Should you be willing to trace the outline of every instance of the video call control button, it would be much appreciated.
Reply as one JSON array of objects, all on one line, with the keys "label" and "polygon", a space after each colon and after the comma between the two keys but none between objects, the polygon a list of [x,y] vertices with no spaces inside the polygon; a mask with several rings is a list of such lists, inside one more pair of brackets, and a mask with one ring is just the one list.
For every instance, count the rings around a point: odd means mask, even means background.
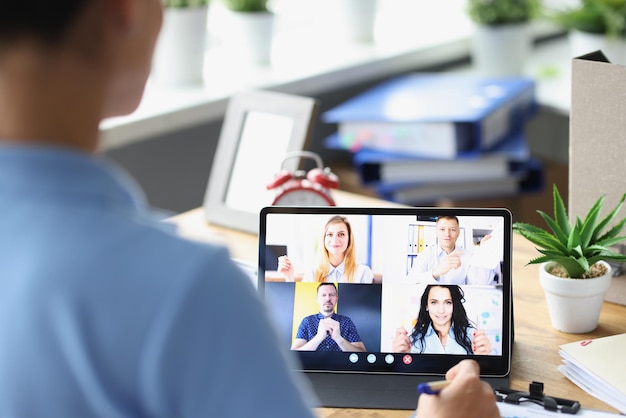
[{"label": "video call control button", "polygon": [[367,361],[371,364],[375,363],[376,361],[376,356],[373,354],[369,354],[367,357]]},{"label": "video call control button", "polygon": [[349,361],[352,363],[357,363],[359,359],[359,356],[357,354],[353,353],[349,355]]}]

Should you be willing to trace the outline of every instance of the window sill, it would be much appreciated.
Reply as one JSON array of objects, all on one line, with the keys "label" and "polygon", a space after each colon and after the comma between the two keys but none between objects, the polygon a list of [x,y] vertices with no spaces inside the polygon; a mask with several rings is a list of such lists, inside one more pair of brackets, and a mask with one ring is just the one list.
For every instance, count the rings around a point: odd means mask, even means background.
[{"label": "window sill", "polygon": [[[286,48],[281,52],[279,42],[274,52],[275,59],[271,67],[245,67],[232,65],[218,48],[209,51],[206,58],[207,66],[204,85],[176,88],[164,88],[149,81],[139,108],[131,115],[108,119],[101,123],[102,138],[101,149],[108,150],[147,140],[153,137],[223,118],[229,96],[239,91],[254,89],[265,89],[300,95],[310,95],[383,77],[395,73],[449,63],[469,56],[472,25],[459,25],[454,32],[432,33],[426,41],[423,37],[414,37],[412,42],[396,43],[392,42],[368,44],[327,45],[327,48],[316,48],[316,53],[307,48],[299,48],[299,56]],[[548,36],[556,32],[553,27],[537,25],[533,29],[536,37]]]}]

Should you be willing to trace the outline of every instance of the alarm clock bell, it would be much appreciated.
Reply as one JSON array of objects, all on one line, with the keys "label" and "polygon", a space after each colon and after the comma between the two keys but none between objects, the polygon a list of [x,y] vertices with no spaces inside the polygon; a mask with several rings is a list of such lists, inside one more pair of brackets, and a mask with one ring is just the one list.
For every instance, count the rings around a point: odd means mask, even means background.
[{"label": "alarm clock bell", "polygon": [[[339,179],[328,167],[324,168],[320,157],[315,153],[307,151],[294,151],[296,152],[287,153],[281,164],[281,169],[267,185],[267,190],[275,190],[276,195],[272,204],[276,206],[335,206],[335,203],[330,194],[330,189],[335,189],[339,187]],[[309,171],[301,170],[290,171],[285,168],[286,161],[293,158],[307,158],[313,160],[316,164],[316,168]]]}]

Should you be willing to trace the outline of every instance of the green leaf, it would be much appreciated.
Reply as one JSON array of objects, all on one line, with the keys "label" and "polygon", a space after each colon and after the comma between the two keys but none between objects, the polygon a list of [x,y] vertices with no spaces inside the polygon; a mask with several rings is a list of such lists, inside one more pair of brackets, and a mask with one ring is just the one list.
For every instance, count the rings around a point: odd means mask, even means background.
[{"label": "green leaf", "polygon": [[564,257],[557,259],[553,260],[565,268],[571,278],[580,278],[584,273],[588,271],[588,267],[584,266],[580,264],[579,260],[572,258],[568,258]]},{"label": "green leaf", "polygon": [[570,228],[569,221],[566,209],[557,187],[555,183],[553,186],[554,214],[554,219],[564,234],[569,236],[570,232]]},{"label": "green leaf", "polygon": [[517,233],[523,236],[530,241],[536,245],[542,248],[553,249],[557,250],[562,253],[567,253],[568,250],[566,246],[546,231],[529,225],[519,226],[516,230]]},{"label": "green leaf", "polygon": [[[569,231],[567,232],[560,227],[555,221],[542,211],[538,210],[537,212],[544,220],[553,233],[556,238],[565,246],[568,240]],[[569,225],[568,228],[569,230]]]},{"label": "green leaf", "polygon": [[268,12],[267,4],[268,0],[222,0],[223,4],[229,9],[233,11],[246,12]]},{"label": "green leaf", "polygon": [[611,229],[598,238],[597,238],[596,242],[604,240],[609,238],[613,238],[617,236],[623,229],[626,224],[626,218],[614,225]]},{"label": "green leaf", "polygon": [[567,243],[567,247],[569,250],[569,252],[575,251],[577,249],[581,248],[581,239],[579,231],[580,229],[580,224],[578,221],[575,226],[570,232],[569,238]]},{"label": "green leaf", "polygon": [[594,238],[598,230],[596,224],[600,211],[602,207],[603,197],[597,200],[587,214],[584,221],[580,226],[581,232],[580,230],[581,241],[584,245],[588,245]]},{"label": "green leaf", "polygon": [[626,262],[626,255],[617,253],[613,253],[611,254],[604,254],[592,257],[588,259],[589,264],[592,265],[598,262],[599,261],[605,261],[622,262]]},{"label": "green leaf", "polygon": [[626,241],[626,237],[622,236],[622,237],[607,238],[597,242],[594,246],[599,246],[605,248],[613,246],[621,242],[622,242]]},{"label": "green leaf", "polygon": [[602,34],[614,38],[626,32],[626,1],[622,0],[584,0],[573,3],[567,2],[565,6],[554,9],[546,7],[543,14],[544,17],[553,21],[567,30],[576,30],[589,33]]},{"label": "green leaf", "polygon": [[[596,237],[600,235],[601,231],[609,224],[614,220],[618,213],[621,209],[626,199],[626,194],[623,194],[621,198],[615,208],[601,221],[598,224],[595,235]],[[622,223],[626,220],[622,220],[619,224],[625,225]],[[616,228],[614,227],[612,230]],[[614,233],[617,234],[618,232]]]},{"label": "green leaf", "polygon": [[584,252],[582,246],[578,245],[573,247],[570,249],[570,255],[578,259],[579,258],[584,257]]},{"label": "green leaf", "polygon": [[467,13],[474,22],[485,25],[496,25],[514,22],[520,22],[529,21],[539,14],[541,7],[541,3],[537,0],[469,0],[466,9]]}]

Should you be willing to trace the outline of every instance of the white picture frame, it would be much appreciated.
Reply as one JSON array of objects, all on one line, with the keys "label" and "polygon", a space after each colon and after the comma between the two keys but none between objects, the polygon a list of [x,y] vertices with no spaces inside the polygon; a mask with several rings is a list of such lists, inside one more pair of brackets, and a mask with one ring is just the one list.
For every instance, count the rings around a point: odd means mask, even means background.
[{"label": "white picture frame", "polygon": [[[263,207],[271,205],[274,195],[265,187],[281,169],[281,164],[285,155],[289,152],[303,150],[308,145],[318,109],[318,101],[312,98],[275,92],[258,90],[242,92],[234,95],[229,99],[204,198],[203,206],[207,222],[218,225],[257,234],[259,227],[259,212]],[[293,170],[297,168],[298,160],[286,161],[285,169]]]}]

